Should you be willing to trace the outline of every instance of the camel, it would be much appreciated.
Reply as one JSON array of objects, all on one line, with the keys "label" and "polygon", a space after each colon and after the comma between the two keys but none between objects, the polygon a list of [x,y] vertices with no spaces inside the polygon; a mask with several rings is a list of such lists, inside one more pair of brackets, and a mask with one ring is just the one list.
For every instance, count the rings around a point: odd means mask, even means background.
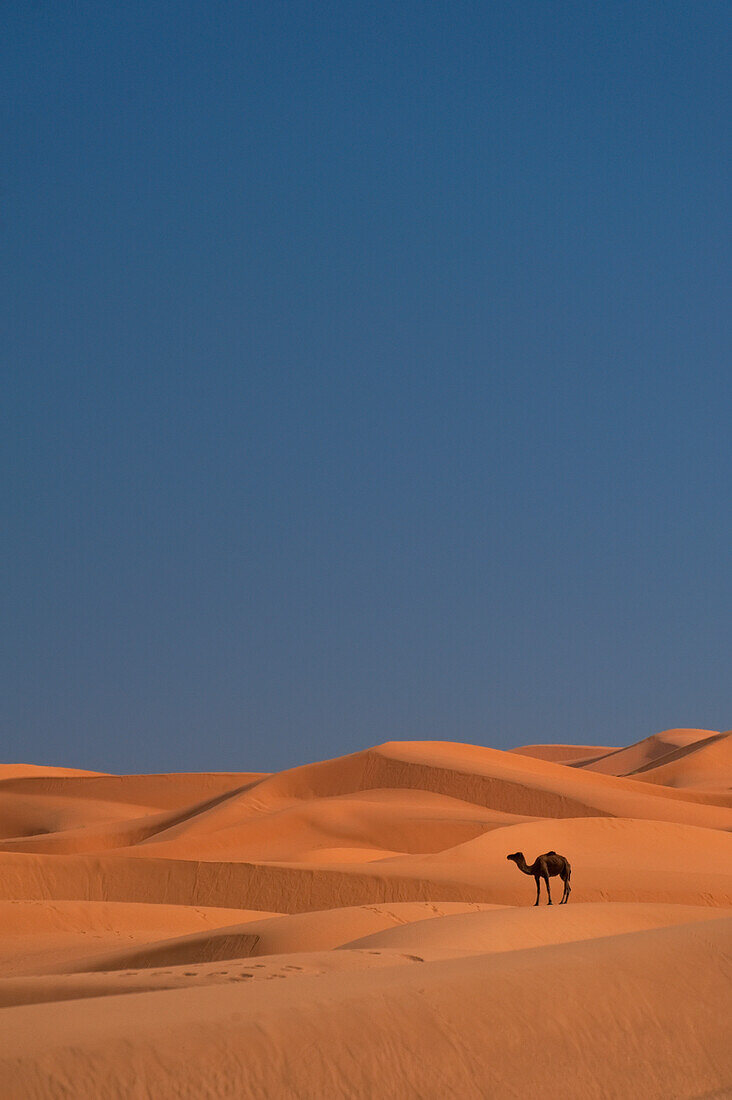
[{"label": "camel", "polygon": [[527,865],[522,851],[507,855],[507,860],[513,861],[524,874],[531,875],[535,878],[537,891],[535,906],[539,906],[540,896],[540,881],[544,880],[548,897],[548,905],[552,904],[549,882],[550,877],[559,876],[564,884],[564,891],[563,896],[559,904],[563,904],[568,901],[571,890],[570,884],[571,868],[568,859],[551,851],[537,857],[532,865]]}]

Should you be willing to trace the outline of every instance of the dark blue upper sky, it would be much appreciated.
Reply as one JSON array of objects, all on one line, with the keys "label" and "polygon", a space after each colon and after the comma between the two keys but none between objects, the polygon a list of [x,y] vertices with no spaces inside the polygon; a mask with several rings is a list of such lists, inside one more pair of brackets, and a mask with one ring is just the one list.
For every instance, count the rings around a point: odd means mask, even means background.
[{"label": "dark blue upper sky", "polygon": [[533,740],[624,743],[670,725],[732,726],[730,253],[730,6],[725,2],[322,2],[38,2],[9,4],[3,12],[1,217],[5,251],[1,440],[3,461],[2,758],[110,770],[267,769],[354,750],[389,738],[446,738],[506,747]]}]

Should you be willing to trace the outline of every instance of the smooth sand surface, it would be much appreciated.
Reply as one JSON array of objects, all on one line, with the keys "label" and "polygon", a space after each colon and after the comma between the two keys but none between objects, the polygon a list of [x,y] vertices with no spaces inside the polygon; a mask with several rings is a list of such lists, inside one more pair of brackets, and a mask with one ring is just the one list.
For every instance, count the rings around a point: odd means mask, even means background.
[{"label": "smooth sand surface", "polygon": [[[352,755],[271,774],[251,772],[117,776],[59,768],[0,764],[0,1095],[7,1097],[531,1097],[720,1097],[732,1095],[732,1058],[728,1039],[732,994],[732,738],[728,732],[674,728],[622,749],[588,745],[527,745],[511,752],[449,742],[392,742]],[[561,907],[562,882],[551,879],[554,906],[534,907],[535,883],[505,856],[522,850],[528,862],[549,849],[564,854],[572,864],[570,903]]]},{"label": "smooth sand surface", "polygon": [[616,748],[601,746],[573,745],[545,744],[531,744],[512,749],[507,751],[519,754],[560,763],[567,763],[581,760],[598,759],[616,751]]}]

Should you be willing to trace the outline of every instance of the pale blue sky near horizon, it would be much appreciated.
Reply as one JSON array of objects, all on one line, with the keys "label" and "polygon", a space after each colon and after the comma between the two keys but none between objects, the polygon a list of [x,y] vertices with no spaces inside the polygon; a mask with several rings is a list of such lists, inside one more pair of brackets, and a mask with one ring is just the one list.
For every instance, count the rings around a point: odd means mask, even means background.
[{"label": "pale blue sky near horizon", "polygon": [[730,6],[726,3],[369,3],[14,2],[3,9],[1,213],[3,246],[2,519],[2,759],[113,771],[274,769],[356,750],[389,739],[445,739],[508,747],[539,740],[622,745],[669,726],[732,727],[732,375],[730,359]]}]

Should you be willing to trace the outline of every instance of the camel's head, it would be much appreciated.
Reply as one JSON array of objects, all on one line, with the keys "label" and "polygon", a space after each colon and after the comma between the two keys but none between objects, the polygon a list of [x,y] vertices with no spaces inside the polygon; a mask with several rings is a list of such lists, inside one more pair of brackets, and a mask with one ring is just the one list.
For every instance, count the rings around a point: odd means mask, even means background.
[{"label": "camel's head", "polygon": [[507,855],[507,860],[517,862],[524,858],[522,852],[518,852],[511,854]]}]

